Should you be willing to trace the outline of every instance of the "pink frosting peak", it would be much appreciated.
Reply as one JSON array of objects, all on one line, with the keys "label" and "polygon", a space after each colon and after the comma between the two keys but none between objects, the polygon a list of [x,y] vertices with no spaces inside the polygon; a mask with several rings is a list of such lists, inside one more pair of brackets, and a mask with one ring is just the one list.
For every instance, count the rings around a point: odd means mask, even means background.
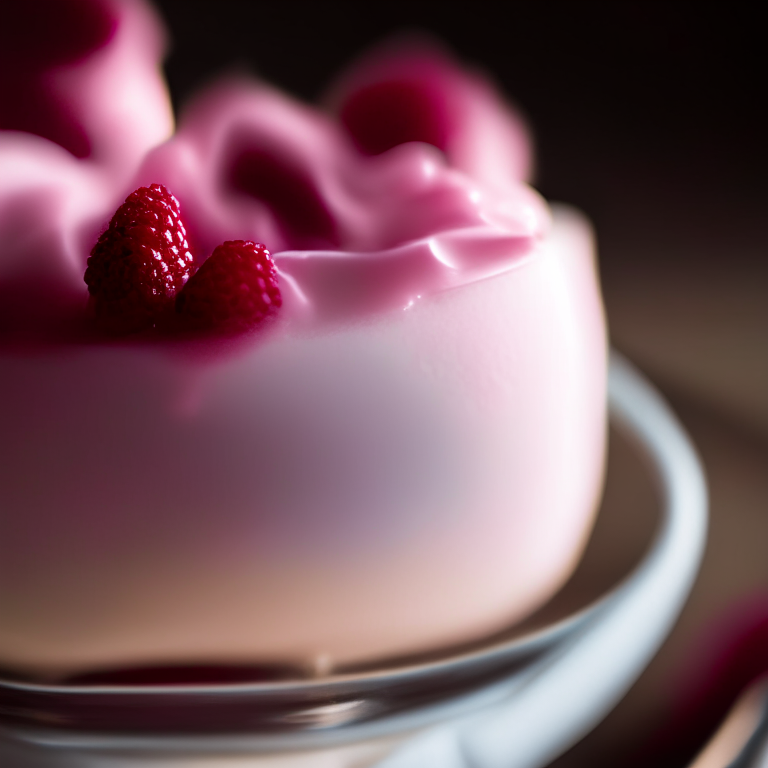
[{"label": "pink frosting peak", "polygon": [[[173,137],[163,143],[171,128],[167,95],[157,68],[164,37],[154,14],[144,4],[117,0],[71,0],[64,15],[78,31],[68,49],[31,59],[25,88],[46,108],[66,107],[60,128],[40,137],[22,120],[0,135],[0,293],[14,298],[0,313],[0,327],[20,322],[25,310],[39,318],[84,300],[83,272],[90,247],[118,204],[137,187],[161,182],[179,198],[198,264],[223,240],[249,239],[264,243],[275,256],[285,301],[282,315],[318,320],[410,305],[422,296],[502,272],[531,252],[548,227],[548,212],[542,199],[521,181],[529,170],[529,144],[522,123],[481,76],[465,71],[435,47],[422,45],[382,49],[352,68],[331,90],[330,112],[308,107],[257,81],[228,78],[203,91],[187,108]],[[66,129],[83,140],[65,139]]]},{"label": "pink frosting peak", "polygon": [[125,0],[25,0],[4,4],[0,31],[0,130],[32,133],[60,145],[77,158],[89,158],[110,168],[118,177],[134,170],[137,161],[149,147],[165,139],[172,131],[172,118],[165,86],[159,71],[159,64],[165,48],[165,35],[153,10],[143,3]]},{"label": "pink frosting peak", "polygon": [[114,34],[118,22],[114,10],[106,3],[93,0],[65,3],[54,0],[31,0],[31,2],[9,4],[3,13],[0,31],[0,125],[3,129],[19,130],[42,136],[60,145],[77,157],[83,158],[91,155],[91,135],[63,92],[61,78],[56,75],[67,66],[76,68],[105,45]]},{"label": "pink frosting peak", "polygon": [[159,67],[166,37],[155,13],[146,3],[124,0],[25,0],[3,4],[0,26],[0,336],[60,330],[61,320],[82,310],[85,261],[99,231],[130,190],[125,191],[147,151],[171,135],[173,123],[170,101]]},{"label": "pink frosting peak", "polygon": [[340,76],[329,92],[328,101],[357,146],[367,154],[378,154],[406,141],[423,141],[434,145],[444,152],[451,166],[484,183],[506,187],[510,182],[529,179],[532,168],[531,137],[521,118],[499,94],[485,75],[462,67],[434,41],[411,37],[395,39],[367,53]]}]

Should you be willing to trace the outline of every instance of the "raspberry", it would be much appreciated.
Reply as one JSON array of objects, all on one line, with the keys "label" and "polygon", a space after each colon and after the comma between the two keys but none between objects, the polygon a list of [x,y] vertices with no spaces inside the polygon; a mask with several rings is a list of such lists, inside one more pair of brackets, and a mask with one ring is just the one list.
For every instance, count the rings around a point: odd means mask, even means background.
[{"label": "raspberry", "polygon": [[188,324],[201,328],[235,331],[246,330],[264,319],[283,304],[277,282],[277,272],[269,252],[265,246],[249,241],[236,240],[225,242],[218,246],[176,297],[176,310]]},{"label": "raspberry", "polygon": [[156,324],[163,314],[173,306],[173,300],[193,271],[193,258],[189,249],[177,199],[162,185],[155,184],[134,191],[117,210],[105,232],[100,236],[89,257],[84,279],[88,287],[97,322],[106,329],[118,333],[137,331]]}]

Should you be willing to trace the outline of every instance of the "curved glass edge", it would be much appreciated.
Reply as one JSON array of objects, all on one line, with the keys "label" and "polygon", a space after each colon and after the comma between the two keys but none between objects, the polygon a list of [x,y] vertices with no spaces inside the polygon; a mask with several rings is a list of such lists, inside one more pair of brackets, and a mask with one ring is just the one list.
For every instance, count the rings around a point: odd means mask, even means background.
[{"label": "curved glass edge", "polygon": [[[227,737],[114,737],[91,734],[66,734],[43,730],[27,734],[26,741],[72,749],[89,749],[215,752],[222,750],[254,753],[323,747],[406,732],[419,733],[376,768],[403,768],[428,745],[438,743],[442,755],[449,744],[457,766],[470,765],[479,768],[529,768],[547,763],[595,725],[625,693],[664,640],[687,597],[699,567],[706,534],[707,489],[703,471],[695,449],[671,410],[628,361],[613,351],[610,364],[609,393],[611,417],[633,441],[647,461],[662,498],[663,520],[652,547],[640,565],[620,584],[587,609],[591,621],[583,621],[571,636],[524,670],[462,697],[372,722],[354,723],[337,728],[278,735]],[[621,649],[621,662],[617,667],[605,662]]]}]

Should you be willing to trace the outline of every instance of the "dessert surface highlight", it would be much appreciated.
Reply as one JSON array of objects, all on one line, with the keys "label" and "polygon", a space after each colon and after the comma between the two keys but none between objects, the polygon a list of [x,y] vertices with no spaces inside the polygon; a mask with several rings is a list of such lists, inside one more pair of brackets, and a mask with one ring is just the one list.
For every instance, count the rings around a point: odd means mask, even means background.
[{"label": "dessert surface highlight", "polygon": [[[583,549],[599,496],[605,447],[605,330],[589,225],[575,210],[549,207],[525,182],[531,160],[525,126],[489,83],[439,50],[414,44],[375,50],[338,79],[322,110],[299,103],[261,82],[229,77],[210,86],[187,106],[175,131],[159,64],[165,36],[152,8],[137,2],[83,0],[58,5],[73,30],[71,50],[23,59],[24,77],[1,87],[30,94],[0,115],[0,421],[4,437],[0,467],[0,666],[44,676],[137,664],[331,660],[341,663],[421,651],[483,636],[531,613],[564,583]],[[90,326],[84,277],[88,255],[117,208],[135,189],[161,183],[178,199],[195,272],[224,240],[273,256],[282,304],[261,323],[236,337],[169,336],[152,329],[109,337]]]}]

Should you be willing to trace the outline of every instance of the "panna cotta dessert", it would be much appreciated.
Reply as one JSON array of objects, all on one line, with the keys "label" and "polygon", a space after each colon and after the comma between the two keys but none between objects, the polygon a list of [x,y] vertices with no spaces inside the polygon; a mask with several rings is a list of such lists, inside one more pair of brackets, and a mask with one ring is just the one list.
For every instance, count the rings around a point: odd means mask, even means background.
[{"label": "panna cotta dessert", "polygon": [[[375,50],[338,79],[322,108],[308,107],[260,82],[233,77],[212,84],[186,107],[175,130],[159,67],[164,34],[151,9],[139,2],[57,3],[67,43],[35,38],[15,100],[3,105],[0,146],[0,668],[39,678],[64,678],[94,670],[169,665],[300,664],[320,671],[468,642],[513,624],[546,602],[567,579],[583,551],[600,495],[606,431],[606,336],[590,227],[577,211],[548,205],[525,182],[532,161],[525,126],[487,81],[433,48],[411,45]],[[119,264],[119,295],[104,287]]]}]

